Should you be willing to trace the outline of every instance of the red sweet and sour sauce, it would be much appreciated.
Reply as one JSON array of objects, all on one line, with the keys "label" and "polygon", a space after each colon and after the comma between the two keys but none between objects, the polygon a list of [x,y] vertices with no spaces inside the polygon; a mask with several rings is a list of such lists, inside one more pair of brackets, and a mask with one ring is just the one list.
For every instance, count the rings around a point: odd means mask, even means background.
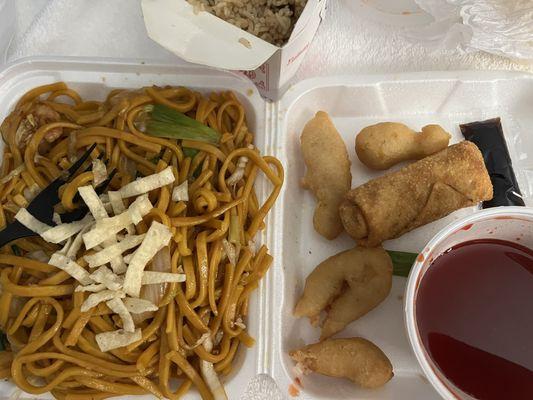
[{"label": "red sweet and sour sauce", "polygon": [[419,334],[427,352],[441,372],[459,389],[480,400],[508,400],[533,399],[533,250],[518,244],[500,240],[483,239],[465,242],[455,246],[435,259],[421,281],[416,300],[416,317]]}]

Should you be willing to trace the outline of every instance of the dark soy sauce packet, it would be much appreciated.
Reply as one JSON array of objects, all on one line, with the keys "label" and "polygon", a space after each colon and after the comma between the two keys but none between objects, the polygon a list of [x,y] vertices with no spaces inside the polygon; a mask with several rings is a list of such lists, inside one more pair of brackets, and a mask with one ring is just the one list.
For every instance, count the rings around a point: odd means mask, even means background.
[{"label": "dark soy sauce packet", "polygon": [[489,201],[483,202],[483,208],[487,208],[501,206],[523,206],[525,205],[514,173],[511,160],[504,135],[501,123],[500,118],[488,119],[490,120],[476,122],[460,125],[461,132],[466,139],[476,144],[482,154],[493,185],[494,193],[493,199]]}]

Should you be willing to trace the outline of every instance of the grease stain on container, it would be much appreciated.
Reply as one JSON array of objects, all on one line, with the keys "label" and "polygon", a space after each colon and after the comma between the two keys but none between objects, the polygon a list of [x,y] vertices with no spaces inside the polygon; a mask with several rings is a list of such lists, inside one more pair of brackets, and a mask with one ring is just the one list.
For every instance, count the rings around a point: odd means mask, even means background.
[{"label": "grease stain on container", "polygon": [[423,262],[425,258],[423,254],[421,253],[419,254],[418,255],[416,259],[419,262]]},{"label": "grease stain on container", "polygon": [[467,231],[471,229],[473,225],[472,223],[466,225],[459,230],[462,230]]},{"label": "grease stain on container", "polygon": [[455,234],[460,233],[462,231],[469,231],[473,226],[473,224],[471,223],[469,224],[468,224],[458,229],[453,233]]},{"label": "grease stain on container", "polygon": [[288,388],[288,392],[291,397],[298,397],[300,393],[299,389],[293,384],[290,384]]},{"label": "grease stain on container", "polygon": [[249,49],[253,48],[252,47],[252,45],[250,41],[243,37],[242,37],[237,41],[245,47]]}]

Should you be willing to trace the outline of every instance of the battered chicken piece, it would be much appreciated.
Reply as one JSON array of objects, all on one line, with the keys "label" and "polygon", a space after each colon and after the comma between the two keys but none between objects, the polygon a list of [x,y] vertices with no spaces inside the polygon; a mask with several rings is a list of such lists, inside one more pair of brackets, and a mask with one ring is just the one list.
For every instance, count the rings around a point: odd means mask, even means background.
[{"label": "battered chicken piece", "polygon": [[342,330],[349,324],[373,309],[383,301],[389,294],[392,283],[392,262],[386,251],[381,248],[360,248],[356,247],[333,256],[319,264],[311,274],[307,277],[303,295],[298,302],[294,311],[295,317],[308,317],[312,321],[317,319],[322,311],[331,306],[323,323],[321,334],[321,340],[329,337]]},{"label": "battered chicken piece", "polygon": [[308,345],[300,349],[291,351],[289,355],[305,373],[313,372],[332,377],[346,378],[363,388],[378,388],[387,383],[393,376],[392,364],[385,354],[374,343],[362,338],[347,338],[345,339],[328,339],[315,344]]},{"label": "battered chicken piece", "polygon": [[448,146],[451,135],[438,125],[428,125],[423,127],[422,132],[417,133],[405,125],[400,123],[388,122],[382,122],[365,128],[356,136],[355,145],[356,152],[360,161],[368,167],[377,170],[385,170],[400,162],[410,160],[417,160],[435,153],[444,149]]},{"label": "battered chicken piece", "polygon": [[343,230],[338,210],[345,194],[351,188],[351,163],[343,140],[326,112],[319,111],[314,118],[307,123],[301,135],[301,147],[305,164],[308,170],[302,181],[303,187],[312,191],[317,199],[317,204],[313,219],[313,224],[316,231],[329,240],[335,239]]}]

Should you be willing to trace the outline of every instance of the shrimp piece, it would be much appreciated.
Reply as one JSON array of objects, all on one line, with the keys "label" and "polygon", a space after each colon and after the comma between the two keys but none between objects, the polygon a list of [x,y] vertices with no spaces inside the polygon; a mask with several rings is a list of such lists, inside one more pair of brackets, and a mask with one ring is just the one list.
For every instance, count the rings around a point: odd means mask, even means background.
[{"label": "shrimp piece", "polygon": [[307,123],[301,135],[301,150],[307,169],[306,175],[302,180],[302,186],[312,191],[317,201],[313,219],[313,224],[316,231],[327,239],[332,240],[339,236],[344,229],[339,214],[339,207],[350,188],[352,178],[350,170],[351,164],[345,144],[342,138],[327,113],[320,111]]},{"label": "shrimp piece", "polygon": [[346,378],[363,388],[378,388],[387,383],[393,376],[393,367],[386,355],[374,343],[362,338],[348,338],[346,339],[329,339],[289,352],[290,357],[297,362],[297,367],[305,373],[315,372],[324,375],[333,377]]},{"label": "shrimp piece", "polygon": [[344,329],[347,325],[372,310],[388,296],[392,283],[392,262],[386,251],[381,248],[360,248],[356,247],[333,256],[319,264],[311,274],[307,277],[304,292],[297,304],[294,311],[295,317],[307,317],[312,321],[318,319],[321,312],[330,306],[329,310],[322,326],[321,335],[321,340],[325,339]]}]

